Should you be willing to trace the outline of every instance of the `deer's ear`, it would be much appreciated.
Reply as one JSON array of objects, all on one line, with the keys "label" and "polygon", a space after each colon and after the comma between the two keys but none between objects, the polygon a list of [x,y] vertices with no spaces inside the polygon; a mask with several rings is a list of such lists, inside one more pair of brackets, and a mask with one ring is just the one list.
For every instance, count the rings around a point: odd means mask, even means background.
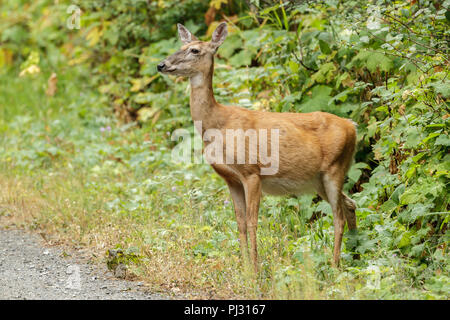
[{"label": "deer's ear", "polygon": [[227,23],[223,22],[219,24],[213,33],[211,43],[215,48],[217,51],[217,49],[224,41],[228,34],[227,25]]},{"label": "deer's ear", "polygon": [[181,24],[178,23],[177,25],[178,29],[178,33],[181,41],[185,44],[187,44],[194,41],[195,41],[199,40],[193,35],[191,33],[186,27]]}]

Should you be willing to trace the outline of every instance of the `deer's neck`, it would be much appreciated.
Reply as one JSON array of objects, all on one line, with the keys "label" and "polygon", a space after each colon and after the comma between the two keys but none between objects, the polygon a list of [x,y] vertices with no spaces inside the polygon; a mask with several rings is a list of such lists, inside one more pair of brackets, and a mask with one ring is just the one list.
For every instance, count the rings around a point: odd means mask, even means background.
[{"label": "deer's neck", "polygon": [[202,121],[202,125],[203,131],[209,128],[214,128],[215,124],[216,124],[214,120],[219,106],[214,97],[212,80],[213,76],[213,65],[208,72],[202,73],[198,73],[190,78],[191,93],[190,98],[190,108],[192,119],[195,121]]}]

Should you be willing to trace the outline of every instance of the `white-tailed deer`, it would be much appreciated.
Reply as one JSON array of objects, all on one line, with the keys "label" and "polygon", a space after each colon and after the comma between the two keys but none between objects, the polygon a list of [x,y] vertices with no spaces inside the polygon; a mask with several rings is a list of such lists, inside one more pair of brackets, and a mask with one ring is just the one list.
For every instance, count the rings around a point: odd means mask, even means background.
[{"label": "white-tailed deer", "polygon": [[[193,121],[202,121],[201,133],[206,147],[214,141],[205,137],[204,133],[211,129],[222,134],[223,149],[224,158],[211,163],[212,167],[225,181],[229,188],[233,202],[238,225],[241,251],[244,259],[248,259],[247,232],[250,238],[250,256],[256,271],[258,267],[257,258],[257,231],[258,213],[262,192],[277,195],[296,195],[311,191],[316,192],[331,205],[334,221],[334,242],[333,263],[338,266],[345,221],[347,221],[349,229],[356,229],[355,202],[342,192],[345,176],[351,164],[355,149],[356,139],[355,124],[351,121],[326,112],[298,113],[282,113],[255,111],[235,106],[223,106],[214,99],[212,79],[214,67],[214,56],[218,48],[224,41],[228,33],[226,23],[221,23],[214,32],[210,42],[201,42],[182,25],[178,23],[178,33],[184,44],[181,49],[161,62],[157,67],[158,71],[167,74],[189,77],[191,86],[190,109]],[[272,131],[276,129],[277,135],[272,134],[268,137],[257,137],[257,148],[262,150],[262,142],[270,141],[269,152],[278,152],[276,159],[276,170],[264,174],[263,170],[267,168],[267,160],[261,158],[261,152],[256,154],[252,145],[252,135],[247,132],[258,133]],[[244,133],[245,143],[234,147],[234,138],[243,136],[235,135],[226,135],[231,131]],[[256,155],[256,161],[232,162],[240,152],[249,158]]]}]

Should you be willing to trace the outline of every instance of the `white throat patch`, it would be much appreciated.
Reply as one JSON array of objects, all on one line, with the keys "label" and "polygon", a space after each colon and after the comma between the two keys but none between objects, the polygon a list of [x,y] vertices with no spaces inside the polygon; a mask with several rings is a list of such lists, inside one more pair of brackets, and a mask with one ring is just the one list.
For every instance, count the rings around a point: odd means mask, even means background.
[{"label": "white throat patch", "polygon": [[203,74],[199,73],[197,73],[197,74],[191,77],[190,78],[190,84],[192,88],[196,88],[202,86],[204,83],[204,79]]}]

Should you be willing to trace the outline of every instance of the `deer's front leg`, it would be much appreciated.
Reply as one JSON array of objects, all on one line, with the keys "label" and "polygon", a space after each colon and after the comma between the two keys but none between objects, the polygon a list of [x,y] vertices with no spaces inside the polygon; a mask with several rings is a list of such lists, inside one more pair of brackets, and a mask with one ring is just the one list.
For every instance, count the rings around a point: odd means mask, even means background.
[{"label": "deer's front leg", "polygon": [[259,270],[258,269],[257,240],[257,232],[258,214],[261,195],[261,181],[259,175],[251,175],[244,180],[246,180],[244,184],[245,191],[246,205],[246,215],[247,229],[249,233],[251,247],[250,250],[250,256],[254,266],[255,271]]},{"label": "deer's front leg", "polygon": [[225,180],[229,188],[231,196],[233,201],[236,218],[238,226],[241,254],[243,258],[244,263],[247,263],[248,259],[248,248],[247,231],[246,212],[246,208],[245,193],[244,188],[242,184],[238,182]]}]

